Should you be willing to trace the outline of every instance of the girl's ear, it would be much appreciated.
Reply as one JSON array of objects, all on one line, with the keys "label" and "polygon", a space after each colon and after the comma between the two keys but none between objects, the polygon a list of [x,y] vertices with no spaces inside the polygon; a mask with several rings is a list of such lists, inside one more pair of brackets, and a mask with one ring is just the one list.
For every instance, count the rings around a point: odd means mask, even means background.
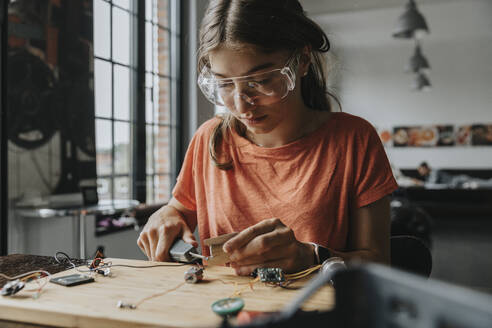
[{"label": "girl's ear", "polygon": [[307,45],[302,49],[300,56],[298,71],[298,72],[302,78],[308,74],[309,67],[311,64],[311,46]]}]

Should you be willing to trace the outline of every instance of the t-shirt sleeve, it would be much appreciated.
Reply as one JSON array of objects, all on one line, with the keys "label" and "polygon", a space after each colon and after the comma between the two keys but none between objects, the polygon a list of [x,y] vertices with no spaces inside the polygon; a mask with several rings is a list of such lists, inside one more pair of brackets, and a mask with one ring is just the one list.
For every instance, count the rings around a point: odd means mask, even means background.
[{"label": "t-shirt sleeve", "polygon": [[174,198],[180,202],[183,206],[192,211],[196,211],[197,207],[196,205],[195,188],[195,170],[194,166],[196,162],[196,155],[198,151],[199,137],[197,132],[193,137],[190,143],[186,152],[185,156],[179,175],[178,175],[176,184],[172,192]]},{"label": "t-shirt sleeve", "polygon": [[376,131],[369,123],[365,122],[365,127],[359,130],[356,139],[357,148],[356,153],[354,186],[354,203],[356,208],[363,207],[376,201],[391,193],[398,188],[396,181],[392,173],[391,167],[385,152],[384,148]]}]

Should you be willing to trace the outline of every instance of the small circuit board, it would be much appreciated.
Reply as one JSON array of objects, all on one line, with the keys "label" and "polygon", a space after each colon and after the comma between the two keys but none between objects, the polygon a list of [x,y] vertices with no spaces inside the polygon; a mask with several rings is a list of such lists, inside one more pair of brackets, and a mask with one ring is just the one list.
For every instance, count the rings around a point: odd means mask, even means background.
[{"label": "small circuit board", "polygon": [[283,282],[285,281],[285,277],[282,269],[280,268],[257,268],[256,270],[256,274],[260,277],[260,281],[263,282]]}]

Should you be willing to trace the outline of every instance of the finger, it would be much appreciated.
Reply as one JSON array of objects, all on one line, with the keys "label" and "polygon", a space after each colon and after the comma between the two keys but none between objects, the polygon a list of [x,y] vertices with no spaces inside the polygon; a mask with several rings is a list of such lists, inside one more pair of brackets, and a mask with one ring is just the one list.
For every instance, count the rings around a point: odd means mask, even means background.
[{"label": "finger", "polygon": [[145,255],[146,255],[149,261],[151,259],[150,256],[148,242],[147,234],[145,233],[141,233],[138,241],[137,242],[138,245]]},{"label": "finger", "polygon": [[258,235],[273,231],[281,222],[277,219],[268,219],[260,222],[242,231],[224,244],[223,247],[224,252],[229,253],[242,247]]},{"label": "finger", "polygon": [[240,261],[249,258],[259,256],[265,256],[265,254],[278,251],[282,252],[290,246],[295,241],[295,237],[291,229],[285,228],[278,228],[270,232],[257,236],[243,247],[231,253],[229,257],[230,261]]},{"label": "finger", "polygon": [[145,253],[145,249],[142,238],[142,234],[140,234],[137,240],[137,245],[142,252]]},{"label": "finger", "polygon": [[198,247],[198,243],[195,238],[195,237],[191,231],[186,223],[183,223],[182,232],[182,238],[186,243],[190,244],[194,247]]},{"label": "finger", "polygon": [[165,247],[167,246],[165,245],[164,240],[166,239],[161,237],[158,242],[156,248],[155,257],[156,255],[156,261],[169,261],[169,256],[168,252]]},{"label": "finger", "polygon": [[282,259],[293,256],[292,252],[290,247],[288,247],[281,245],[271,249],[270,251],[263,253],[254,254],[250,256],[239,259],[233,259],[233,262],[238,266],[253,265]]},{"label": "finger", "polygon": [[155,258],[155,251],[157,246],[158,240],[158,234],[156,230],[157,229],[151,229],[148,234],[150,236],[148,237],[149,243],[149,249],[151,260],[153,261],[157,260]]},{"label": "finger", "polygon": [[156,246],[156,250],[154,255],[156,261],[169,261],[170,257],[169,254],[169,250],[172,244],[176,238],[179,232],[179,227],[175,225],[169,224],[163,224],[159,229],[158,238],[159,240]]},{"label": "finger", "polygon": [[175,235],[169,235],[162,239],[162,258],[161,256],[163,262],[165,260],[170,261],[170,258],[169,251],[171,247],[175,241],[177,236],[177,234],[173,234]]}]

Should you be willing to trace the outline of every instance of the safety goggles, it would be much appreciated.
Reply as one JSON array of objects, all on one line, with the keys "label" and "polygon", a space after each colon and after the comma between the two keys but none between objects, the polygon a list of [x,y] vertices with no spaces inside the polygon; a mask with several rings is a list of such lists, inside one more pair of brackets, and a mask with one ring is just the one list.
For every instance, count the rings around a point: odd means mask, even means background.
[{"label": "safety goggles", "polygon": [[286,97],[288,93],[294,89],[295,85],[295,69],[297,56],[291,56],[284,67],[260,73],[237,77],[227,78],[216,78],[207,66],[203,68],[198,78],[198,84],[201,90],[208,100],[219,106],[225,106],[233,109],[238,101],[244,101],[252,105],[260,106],[269,105],[280,101]]}]

